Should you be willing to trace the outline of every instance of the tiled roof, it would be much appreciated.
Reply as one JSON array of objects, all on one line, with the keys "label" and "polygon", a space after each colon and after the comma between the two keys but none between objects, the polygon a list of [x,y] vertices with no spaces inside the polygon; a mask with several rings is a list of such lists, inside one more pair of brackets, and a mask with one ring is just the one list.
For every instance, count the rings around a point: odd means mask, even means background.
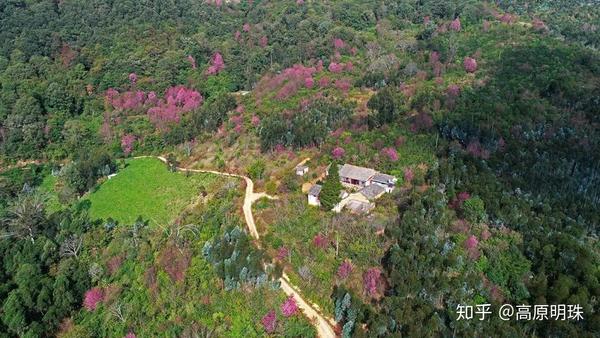
[{"label": "tiled roof", "polygon": [[346,205],[346,207],[355,213],[367,213],[374,208],[373,204],[355,200],[350,200]]},{"label": "tiled roof", "polygon": [[344,164],[339,170],[340,177],[344,177],[361,181],[367,181],[378,172],[373,169],[367,168],[352,165],[348,164]]},{"label": "tiled roof", "polygon": [[315,184],[310,188],[308,193],[309,195],[318,197],[322,189],[322,186],[317,184]]},{"label": "tiled roof", "polygon": [[370,185],[365,187],[359,191],[360,193],[370,200],[373,200],[379,197],[384,193],[385,193],[385,188],[377,184],[372,184]]},{"label": "tiled roof", "polygon": [[395,182],[397,180],[396,177],[386,174],[381,173],[377,173],[373,178],[373,181],[387,184],[391,182]]}]

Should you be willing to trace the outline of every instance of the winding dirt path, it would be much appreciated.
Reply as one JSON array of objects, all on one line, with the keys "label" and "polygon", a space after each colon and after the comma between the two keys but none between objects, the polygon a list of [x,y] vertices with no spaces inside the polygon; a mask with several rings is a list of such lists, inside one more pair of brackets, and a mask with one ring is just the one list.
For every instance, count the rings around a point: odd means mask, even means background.
[{"label": "winding dirt path", "polygon": [[[306,317],[308,317],[316,328],[318,337],[325,338],[332,338],[337,337],[333,328],[337,325],[334,320],[323,315],[317,305],[308,302],[303,299],[298,288],[291,284],[287,275],[284,272],[279,280],[281,284],[281,288],[286,295],[294,297],[298,306],[302,311]],[[264,197],[271,199],[277,199],[277,197],[269,195],[263,192],[259,193],[254,192],[254,182],[248,177],[242,175],[211,170],[194,169],[177,167],[177,170],[184,172],[203,173],[211,173],[216,175],[240,178],[244,180],[246,184],[243,208],[244,219],[252,236],[257,240],[257,244],[260,248],[260,237],[256,227],[252,211],[252,204],[256,201]],[[156,156],[161,162],[167,163],[167,159],[161,156]],[[152,157],[154,156],[141,156],[135,158]]]}]

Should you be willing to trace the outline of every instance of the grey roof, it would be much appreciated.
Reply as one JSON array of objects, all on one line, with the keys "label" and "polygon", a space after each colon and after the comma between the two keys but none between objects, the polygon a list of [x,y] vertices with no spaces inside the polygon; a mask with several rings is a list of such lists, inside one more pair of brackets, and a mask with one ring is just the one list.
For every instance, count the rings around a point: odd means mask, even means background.
[{"label": "grey roof", "polygon": [[339,170],[340,177],[344,177],[361,181],[367,181],[378,172],[373,169],[360,167],[348,164],[344,164]]},{"label": "grey roof", "polygon": [[365,187],[359,191],[360,193],[370,200],[373,200],[377,198],[382,194],[385,193],[385,188],[377,184],[372,184],[370,185]]},{"label": "grey roof", "polygon": [[308,166],[304,165],[298,165],[294,168],[297,170],[303,170],[308,169]]},{"label": "grey roof", "polygon": [[309,195],[318,197],[322,189],[322,186],[317,184],[315,184],[310,188],[308,193]]},{"label": "grey roof", "polygon": [[373,204],[355,200],[350,200],[346,205],[346,207],[355,213],[366,213],[373,209],[374,208]]},{"label": "grey roof", "polygon": [[398,179],[396,177],[386,174],[381,173],[377,173],[373,178],[372,180],[376,182],[388,184],[389,183],[394,182]]}]

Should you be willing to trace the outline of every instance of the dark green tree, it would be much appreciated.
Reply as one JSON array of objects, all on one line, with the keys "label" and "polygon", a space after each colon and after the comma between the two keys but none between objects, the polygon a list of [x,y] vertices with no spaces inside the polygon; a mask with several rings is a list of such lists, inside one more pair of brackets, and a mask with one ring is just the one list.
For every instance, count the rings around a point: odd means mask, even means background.
[{"label": "dark green tree", "polygon": [[330,210],[334,208],[341,200],[340,195],[343,187],[340,181],[339,172],[339,168],[337,163],[333,163],[329,169],[329,174],[325,180],[321,191],[319,197],[320,202],[322,207],[326,210]]}]

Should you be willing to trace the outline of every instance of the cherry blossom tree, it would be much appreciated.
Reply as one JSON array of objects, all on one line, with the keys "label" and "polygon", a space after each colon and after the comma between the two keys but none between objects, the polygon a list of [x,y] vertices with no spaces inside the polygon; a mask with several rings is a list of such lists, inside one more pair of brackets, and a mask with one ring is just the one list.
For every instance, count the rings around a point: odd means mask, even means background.
[{"label": "cherry blossom tree", "polygon": [[479,242],[476,236],[472,235],[464,242],[465,249],[466,249],[468,254],[471,259],[475,259],[479,258],[479,254],[478,245]]},{"label": "cherry blossom tree", "polygon": [[196,60],[195,59],[192,55],[188,55],[188,57],[187,58],[191,65],[194,70],[197,68]]},{"label": "cherry blossom tree", "polygon": [[251,122],[253,126],[257,127],[259,126],[261,121],[259,117],[257,115],[253,115],[251,119]]},{"label": "cherry blossom tree", "polygon": [[126,336],[123,337],[125,338],[136,338],[136,336],[133,332],[129,332]]},{"label": "cherry blossom tree", "polygon": [[250,24],[249,23],[245,23],[242,28],[243,31],[245,32],[249,32],[251,28]]},{"label": "cherry blossom tree", "polygon": [[279,260],[283,260],[282,261],[286,259],[290,256],[290,252],[288,248],[284,246],[281,246],[278,250],[277,257]]},{"label": "cherry blossom tree", "polygon": [[137,80],[137,75],[134,73],[130,73],[129,75],[129,79],[132,86],[136,84]]},{"label": "cherry blossom tree", "polygon": [[353,269],[353,267],[350,261],[348,260],[344,260],[340,266],[338,267],[337,274],[338,278],[342,279],[346,279],[349,276]]},{"label": "cherry blossom tree", "polygon": [[274,310],[270,310],[261,320],[261,325],[262,323],[263,327],[267,333],[273,333],[275,330],[277,326],[277,321],[276,314]]},{"label": "cherry blossom tree", "polygon": [[465,57],[463,62],[464,70],[470,73],[474,73],[477,69],[477,61],[473,58],[469,57]]},{"label": "cherry blossom tree", "polygon": [[281,306],[281,310],[283,315],[286,317],[290,317],[292,316],[297,312],[298,308],[297,304],[293,296],[289,296],[284,302]]},{"label": "cherry blossom tree", "polygon": [[414,173],[412,169],[410,168],[405,168],[404,171],[403,176],[404,174],[404,181],[408,183],[412,182],[412,181],[414,178]]},{"label": "cherry blossom tree", "polygon": [[345,151],[344,148],[340,147],[335,147],[332,151],[332,157],[337,160],[341,159],[345,155]]},{"label": "cherry blossom tree", "polygon": [[322,77],[319,81],[319,87],[324,88],[328,87],[330,83],[330,79],[327,77]]},{"label": "cherry blossom tree", "polygon": [[328,67],[328,70],[333,73],[340,73],[343,71],[344,65],[339,63],[331,62]]},{"label": "cherry blossom tree", "polygon": [[121,141],[121,147],[125,155],[127,156],[131,153],[133,149],[133,145],[136,139],[135,135],[131,134],[126,134],[122,136]]},{"label": "cherry blossom tree", "polygon": [[164,128],[168,123],[179,122],[182,115],[199,107],[203,103],[203,98],[200,93],[192,89],[187,88],[183,86],[176,86],[167,89],[163,99],[158,101],[157,105],[147,110],[147,113],[151,121],[160,128]]},{"label": "cherry blossom tree", "polygon": [[342,79],[337,79],[335,82],[335,87],[345,93],[347,93],[349,90],[351,86],[351,82],[350,79],[344,78]]},{"label": "cherry blossom tree", "polygon": [[478,158],[487,159],[488,159],[490,155],[490,151],[486,149],[485,148],[479,141],[475,140],[474,140],[470,142],[469,143],[467,147],[467,152],[473,156]]},{"label": "cherry blossom tree", "polygon": [[95,311],[99,303],[101,303],[104,299],[104,291],[103,289],[98,287],[94,287],[86,292],[84,296],[84,300],[83,305],[87,311]]},{"label": "cherry blossom tree", "polygon": [[364,273],[363,278],[363,287],[368,296],[374,297],[377,293],[381,278],[381,270],[375,267],[369,269]]},{"label": "cherry blossom tree", "polygon": [[313,245],[318,248],[322,249],[326,249],[328,245],[328,242],[326,237],[319,233],[320,234],[315,235],[313,239]]},{"label": "cherry blossom tree", "polygon": [[306,88],[311,89],[314,87],[314,79],[311,77],[306,77],[305,80],[304,84]]},{"label": "cherry blossom tree", "polygon": [[483,31],[485,32],[489,31],[490,27],[491,27],[491,23],[489,21],[485,20],[484,19],[482,26]]},{"label": "cherry blossom tree", "polygon": [[222,71],[225,67],[225,66],[222,55],[218,52],[216,52],[213,56],[211,60],[211,64],[207,70],[207,74],[210,75],[215,75]]},{"label": "cherry blossom tree", "polygon": [[343,49],[345,46],[345,42],[341,39],[339,38],[335,38],[333,41],[334,47],[336,49]]},{"label": "cherry blossom tree", "polygon": [[461,30],[461,22],[459,18],[457,16],[457,18],[453,20],[450,24],[450,29],[457,32]]},{"label": "cherry blossom tree", "polygon": [[259,45],[263,48],[265,48],[268,44],[268,40],[267,36],[263,36],[260,38]]},{"label": "cherry blossom tree", "polygon": [[381,153],[389,159],[389,160],[394,162],[398,160],[399,158],[399,156],[396,150],[397,149],[395,149],[391,147],[387,147],[382,149]]},{"label": "cherry blossom tree", "polygon": [[352,72],[354,70],[354,66],[352,62],[350,61],[348,61],[345,65],[344,69],[348,72]]},{"label": "cherry blossom tree", "polygon": [[450,84],[446,90],[447,95],[451,97],[457,97],[460,93],[460,88],[459,86],[455,84]]}]

